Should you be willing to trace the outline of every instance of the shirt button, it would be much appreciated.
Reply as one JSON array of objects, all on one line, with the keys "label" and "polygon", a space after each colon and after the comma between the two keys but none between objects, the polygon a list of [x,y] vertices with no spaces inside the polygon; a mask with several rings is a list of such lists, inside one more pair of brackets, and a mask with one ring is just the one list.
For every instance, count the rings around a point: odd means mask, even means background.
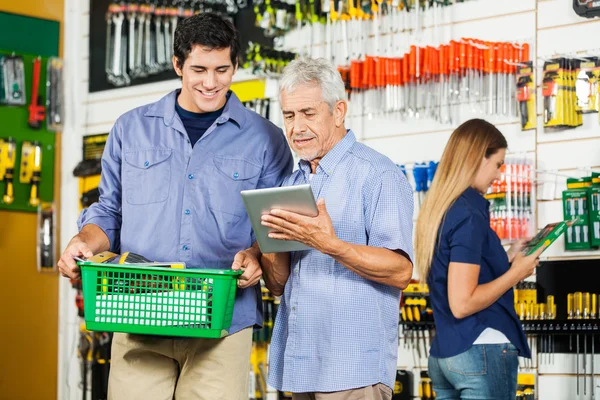
[{"label": "shirt button", "polygon": [[186,215],[189,215],[190,214],[190,210],[188,209],[186,209],[185,212]]},{"label": "shirt button", "polygon": [[296,306],[292,307],[292,311],[296,311],[296,307],[294,307]]},{"label": "shirt button", "polygon": [[185,251],[189,250],[189,247],[187,245],[183,245],[182,249],[183,247],[183,251],[184,249]]},{"label": "shirt button", "polygon": [[188,176],[188,180],[189,178],[190,180],[193,179],[194,175],[193,177],[193,174],[189,174]]},{"label": "shirt button", "polygon": [[149,162],[147,161],[145,161],[144,166],[147,167],[149,166]]},{"label": "shirt button", "polygon": [[239,173],[237,172],[236,171],[233,175],[234,179],[237,179],[239,177]]}]

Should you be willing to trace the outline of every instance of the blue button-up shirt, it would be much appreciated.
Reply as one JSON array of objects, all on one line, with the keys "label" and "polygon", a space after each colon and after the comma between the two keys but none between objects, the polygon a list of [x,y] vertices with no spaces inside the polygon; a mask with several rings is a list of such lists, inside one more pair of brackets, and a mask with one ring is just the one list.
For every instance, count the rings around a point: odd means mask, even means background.
[{"label": "blue button-up shirt", "polygon": [[[118,119],[109,135],[102,158],[102,173],[100,185],[100,200],[83,211],[78,222],[80,230],[86,224],[97,224],[108,236],[113,251],[131,251],[157,261],[185,261],[188,268],[230,268],[235,254],[251,245],[254,239],[251,226],[240,194],[241,190],[279,186],[284,178],[292,172],[293,159],[284,135],[278,127],[243,106],[235,94],[231,94],[222,114],[193,147],[175,108],[178,91],[174,91],[155,103],[140,107],[126,113]],[[238,290],[230,333],[234,333],[246,327],[263,324],[259,285],[245,290]]]},{"label": "blue button-up shirt", "polygon": [[[290,273],[277,315],[270,350],[269,384],[280,390],[295,392],[327,392],[347,390],[382,383],[393,388],[397,369],[398,333],[400,290],[362,278],[330,257],[314,250],[292,252]],[[353,133],[349,130],[344,138],[320,161],[315,174],[310,182],[315,198],[324,198],[337,236],[345,242],[402,251],[412,258],[413,197],[411,188],[403,174],[391,160],[368,147],[357,142]],[[308,184],[311,170],[307,162],[301,161],[298,170],[284,181],[284,185]]]},{"label": "blue button-up shirt", "polygon": [[448,297],[448,268],[450,262],[473,264],[480,265],[478,285],[488,283],[506,273],[509,268],[508,256],[497,235],[490,227],[489,203],[481,194],[469,187],[448,210],[441,228],[428,279],[431,301],[436,327],[436,334],[431,347],[431,355],[440,358],[455,356],[469,349],[481,333],[487,328],[493,328],[503,333],[518,350],[520,356],[530,357],[530,350],[524,333],[514,308],[514,294],[512,288],[486,309],[462,319],[455,318],[450,309]]}]

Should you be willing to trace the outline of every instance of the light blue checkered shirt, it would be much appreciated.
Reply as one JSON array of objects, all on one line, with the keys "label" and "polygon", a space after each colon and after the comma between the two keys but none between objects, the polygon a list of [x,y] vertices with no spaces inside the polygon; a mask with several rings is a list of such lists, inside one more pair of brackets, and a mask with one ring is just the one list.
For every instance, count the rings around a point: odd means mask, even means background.
[{"label": "light blue checkered shirt", "polygon": [[[276,319],[270,352],[269,384],[279,390],[297,393],[306,392],[330,392],[346,390],[382,383],[393,389],[397,367],[398,330],[400,290],[362,278],[330,257],[315,250],[292,252],[291,270]],[[320,162],[311,184],[315,198],[324,198],[337,236],[346,242],[403,251],[412,258],[413,197],[411,188],[402,172],[391,160],[357,141],[351,130]],[[302,160],[297,171],[283,181],[284,186],[309,183],[310,165]]]}]

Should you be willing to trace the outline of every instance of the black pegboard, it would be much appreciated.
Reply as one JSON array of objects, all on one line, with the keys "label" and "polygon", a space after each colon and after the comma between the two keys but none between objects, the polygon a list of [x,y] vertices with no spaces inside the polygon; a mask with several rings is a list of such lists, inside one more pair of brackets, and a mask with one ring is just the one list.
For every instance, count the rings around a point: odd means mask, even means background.
[{"label": "black pegboard", "polygon": [[[107,81],[105,69],[106,54],[106,13],[112,0],[91,0],[90,4],[89,25],[89,93],[113,89],[118,88]],[[239,55],[240,60],[244,60],[249,41],[272,47],[274,39],[265,37],[262,29],[255,26],[255,15],[250,1],[248,7],[239,11],[233,18],[234,23],[240,34],[241,46],[241,51]],[[142,78],[132,79],[130,86],[133,86],[178,78],[173,70],[169,70]]]}]

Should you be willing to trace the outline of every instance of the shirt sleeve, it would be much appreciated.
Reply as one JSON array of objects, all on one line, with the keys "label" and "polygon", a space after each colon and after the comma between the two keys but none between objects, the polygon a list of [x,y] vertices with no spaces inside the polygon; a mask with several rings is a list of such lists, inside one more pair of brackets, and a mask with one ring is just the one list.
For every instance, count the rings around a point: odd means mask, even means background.
[{"label": "shirt sleeve", "polygon": [[83,210],[78,220],[78,229],[81,230],[85,225],[92,224],[97,225],[107,236],[110,242],[111,251],[116,252],[120,252],[120,234],[122,218],[121,198],[122,194],[121,177],[121,143],[119,135],[120,128],[117,122],[109,134],[103,153],[101,161],[102,170],[101,174],[101,178],[98,189],[100,194],[99,201],[93,204],[89,208]]},{"label": "shirt sleeve", "polygon": [[368,192],[365,201],[365,207],[366,211],[365,218],[369,246],[386,248],[395,251],[399,250],[405,253],[411,261],[413,257],[412,235],[413,225],[413,198],[412,189],[405,176],[397,171],[386,171],[376,177],[371,177],[370,181],[374,183],[370,195]]},{"label": "shirt sleeve", "polygon": [[449,234],[450,262],[456,262],[481,265],[483,243],[485,234],[485,220],[475,215],[471,214],[462,219],[456,226],[450,229]]}]

